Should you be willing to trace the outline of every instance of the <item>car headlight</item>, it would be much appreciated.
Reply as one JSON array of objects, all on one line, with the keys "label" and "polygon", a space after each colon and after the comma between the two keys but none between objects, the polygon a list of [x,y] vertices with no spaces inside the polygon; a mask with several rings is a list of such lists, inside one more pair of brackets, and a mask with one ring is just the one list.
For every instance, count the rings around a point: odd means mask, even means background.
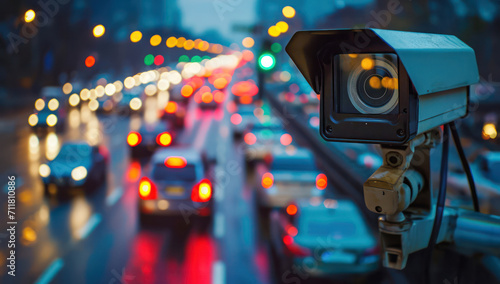
[{"label": "car headlight", "polygon": [[52,114],[48,115],[48,116],[46,120],[47,125],[51,127],[56,125],[58,121],[58,119],[56,115],[55,114]]},{"label": "car headlight", "polygon": [[41,164],[39,167],[39,172],[40,176],[45,178],[49,176],[51,172],[51,171],[50,167],[46,164]]},{"label": "car headlight", "polygon": [[71,173],[71,178],[72,176],[73,180],[78,181],[83,180],[87,175],[87,170],[86,168],[82,166],[77,166],[79,167],[74,168]]},{"label": "car headlight", "polygon": [[31,114],[28,119],[28,122],[30,126],[34,126],[37,125],[39,120],[37,115],[35,114]]}]

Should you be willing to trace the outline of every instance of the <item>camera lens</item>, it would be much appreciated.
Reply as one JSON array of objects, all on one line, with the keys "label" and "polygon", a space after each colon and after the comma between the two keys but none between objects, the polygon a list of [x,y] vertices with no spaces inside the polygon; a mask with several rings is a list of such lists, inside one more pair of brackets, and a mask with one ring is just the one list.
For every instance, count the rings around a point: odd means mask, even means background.
[{"label": "camera lens", "polygon": [[362,59],[360,64],[349,76],[347,89],[349,98],[352,104],[360,113],[367,114],[385,114],[391,112],[397,105],[399,100],[398,83],[398,79],[397,69],[393,63],[380,56],[370,56]]}]

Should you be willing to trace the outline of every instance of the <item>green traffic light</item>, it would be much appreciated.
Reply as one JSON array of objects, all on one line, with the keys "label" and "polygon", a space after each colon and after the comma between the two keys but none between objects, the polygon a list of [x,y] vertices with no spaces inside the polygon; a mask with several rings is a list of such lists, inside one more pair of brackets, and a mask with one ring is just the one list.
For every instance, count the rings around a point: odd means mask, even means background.
[{"label": "green traffic light", "polygon": [[258,63],[260,68],[267,71],[272,69],[275,67],[276,61],[275,57],[271,53],[265,52],[267,53],[264,53],[259,56]]},{"label": "green traffic light", "polygon": [[151,54],[149,54],[145,56],[144,61],[145,65],[149,66],[153,64],[154,60],[154,56]]}]

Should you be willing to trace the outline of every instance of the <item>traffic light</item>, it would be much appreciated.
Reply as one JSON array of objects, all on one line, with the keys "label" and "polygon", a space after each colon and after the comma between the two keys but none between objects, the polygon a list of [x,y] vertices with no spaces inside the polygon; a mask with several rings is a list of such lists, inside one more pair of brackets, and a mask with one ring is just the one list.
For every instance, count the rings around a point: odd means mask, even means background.
[{"label": "traffic light", "polygon": [[274,55],[272,53],[268,52],[264,52],[259,56],[258,61],[259,68],[265,71],[268,71],[274,68],[276,64],[276,59]]}]

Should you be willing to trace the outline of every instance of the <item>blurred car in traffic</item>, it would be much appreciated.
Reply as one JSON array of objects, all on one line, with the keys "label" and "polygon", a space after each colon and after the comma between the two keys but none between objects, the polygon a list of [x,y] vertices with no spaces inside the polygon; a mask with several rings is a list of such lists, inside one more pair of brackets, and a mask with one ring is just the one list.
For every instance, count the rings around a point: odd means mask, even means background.
[{"label": "blurred car in traffic", "polygon": [[327,199],[319,197],[300,199],[279,210],[273,211],[270,216],[270,232],[272,252],[280,272],[290,270],[293,266],[302,267],[312,276],[322,278],[338,278],[357,277],[375,272],[379,269],[380,265],[379,247],[376,240],[365,223],[359,210],[353,202],[349,200]]},{"label": "blurred car in traffic", "polygon": [[199,90],[194,93],[194,99],[201,109],[215,109],[223,102],[225,98],[225,94],[223,91],[219,90],[215,90],[212,92],[211,88],[208,86],[202,86]]},{"label": "blurred car in traffic", "polygon": [[125,89],[120,93],[114,95],[116,98],[115,111],[122,115],[129,115],[135,112],[139,112],[143,110],[143,101],[141,97],[142,92],[139,87],[134,87],[130,89]]},{"label": "blurred car in traffic", "polygon": [[257,175],[260,179],[260,186],[257,186],[257,198],[262,209],[277,208],[281,208],[292,201],[301,198],[306,198],[316,196],[322,196],[327,185],[327,179],[326,175],[320,172],[316,166],[314,157],[311,151],[304,148],[295,147],[286,149],[279,149],[273,153],[269,167],[266,163],[259,163],[256,167],[256,171]]},{"label": "blurred car in traffic", "polygon": [[138,131],[131,131],[127,136],[127,143],[130,147],[131,155],[134,158],[138,158],[147,157],[151,155],[159,147],[167,147],[171,145],[174,139],[175,134],[172,130],[169,122],[159,120],[153,123],[143,123]]},{"label": "blurred car in traffic", "polygon": [[[500,184],[499,171],[500,157],[499,152],[486,151],[478,155],[477,157],[470,165],[471,170],[476,187],[479,201],[479,205],[481,212],[489,214],[500,214]],[[457,206],[472,209],[472,204],[470,200],[470,190],[468,181],[465,173],[461,165],[451,165],[448,178],[448,188],[450,189],[450,193],[455,199],[450,201]]]},{"label": "blurred car in traffic", "polygon": [[251,104],[244,105],[239,105],[236,112],[232,114],[231,119],[233,126],[234,131],[233,132],[235,137],[237,138],[241,137],[246,130],[248,130],[251,125],[258,123],[258,119],[254,113],[255,109],[255,105]]},{"label": "blurred car in traffic", "polygon": [[187,105],[183,102],[182,101],[170,100],[166,105],[161,115],[160,116],[164,119],[171,122],[173,126],[179,129],[183,128],[185,124],[185,118],[187,110]]},{"label": "blurred car in traffic", "polygon": [[102,184],[106,182],[107,167],[108,159],[108,151],[102,146],[92,146],[83,141],[65,142],[56,157],[51,161],[40,165],[39,169],[39,173],[42,179],[44,186],[44,192],[48,194],[65,195],[70,193],[71,189],[75,189],[82,188],[86,190],[96,189]]},{"label": "blurred car in traffic", "polygon": [[140,180],[138,188],[139,198],[139,209],[140,217],[142,221],[149,215],[178,216],[186,218],[192,215],[201,216],[209,216],[211,213],[213,189],[212,181],[209,179],[211,169],[203,154],[195,149],[187,148],[172,147],[157,150],[146,167],[143,176]]}]

